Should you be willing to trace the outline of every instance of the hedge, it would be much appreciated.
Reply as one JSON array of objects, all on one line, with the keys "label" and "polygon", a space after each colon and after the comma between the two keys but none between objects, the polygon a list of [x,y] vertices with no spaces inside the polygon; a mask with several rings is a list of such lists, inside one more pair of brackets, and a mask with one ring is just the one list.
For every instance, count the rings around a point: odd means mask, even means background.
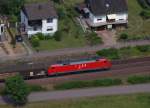
[{"label": "hedge", "polygon": [[118,79],[102,79],[98,80],[86,81],[77,81],[69,82],[61,84],[54,86],[55,89],[58,90],[72,89],[77,88],[94,87],[107,86],[119,85],[122,84],[122,80]]},{"label": "hedge", "polygon": [[150,51],[150,46],[148,45],[145,45],[141,46],[136,46],[137,49],[141,52],[146,52]]},{"label": "hedge", "polygon": [[29,91],[32,92],[33,92],[46,91],[46,89],[41,86],[37,85],[28,85]]},{"label": "hedge", "polygon": [[97,52],[98,55],[101,56],[106,57],[110,59],[120,59],[120,58],[119,54],[118,49],[112,48],[108,49],[104,49]]},{"label": "hedge", "polygon": [[145,83],[149,83],[150,81],[150,76],[132,76],[128,78],[127,82],[130,84],[136,84]]}]

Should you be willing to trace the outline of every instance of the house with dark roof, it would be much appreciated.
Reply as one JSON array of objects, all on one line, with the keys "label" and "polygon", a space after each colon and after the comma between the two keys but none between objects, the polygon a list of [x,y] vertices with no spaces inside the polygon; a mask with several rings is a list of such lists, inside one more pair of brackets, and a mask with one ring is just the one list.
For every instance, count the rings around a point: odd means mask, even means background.
[{"label": "house with dark roof", "polygon": [[127,25],[128,21],[128,13],[127,0],[85,0],[85,7],[82,8],[83,11],[86,15],[86,21],[89,26],[93,28],[101,27],[104,26],[108,28],[111,28],[116,25]]},{"label": "house with dark roof", "polygon": [[54,3],[52,1],[48,1],[48,2],[35,3],[27,4],[24,5],[21,10],[21,24],[22,24],[24,29],[23,30],[27,33],[28,37],[29,37],[35,34],[40,33],[45,34],[43,35],[51,34],[51,35],[55,33],[57,31],[58,27],[58,19],[56,11],[54,7]]}]

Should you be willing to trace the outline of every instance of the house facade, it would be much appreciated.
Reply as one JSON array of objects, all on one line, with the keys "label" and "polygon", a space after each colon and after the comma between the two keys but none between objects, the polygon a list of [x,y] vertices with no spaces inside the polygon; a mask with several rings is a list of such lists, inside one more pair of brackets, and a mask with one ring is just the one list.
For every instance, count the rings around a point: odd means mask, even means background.
[{"label": "house facade", "polygon": [[0,20],[0,42],[2,42],[5,34],[4,27],[5,29],[5,25],[1,19]]},{"label": "house facade", "polygon": [[56,11],[54,7],[54,5],[52,1],[48,1],[50,2],[35,3],[31,4],[25,4],[21,10],[21,24],[24,29],[23,29],[24,31],[28,36],[29,37],[38,33],[43,33],[41,34],[48,35],[48,34],[53,35],[58,29],[58,19]]},{"label": "house facade", "polygon": [[85,14],[87,14],[88,17],[86,19],[87,24],[91,27],[94,28],[98,27],[105,26],[108,28],[112,28],[115,25],[127,25],[128,21],[128,9],[127,5],[126,0],[86,0],[85,2],[86,6],[83,10]]}]

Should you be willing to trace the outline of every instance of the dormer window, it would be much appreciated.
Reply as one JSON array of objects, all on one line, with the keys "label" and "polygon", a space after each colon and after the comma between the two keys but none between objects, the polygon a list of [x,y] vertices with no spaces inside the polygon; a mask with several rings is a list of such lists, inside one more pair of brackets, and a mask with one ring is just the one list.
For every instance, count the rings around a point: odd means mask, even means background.
[{"label": "dormer window", "polygon": [[53,22],[53,18],[48,18],[47,21],[47,23],[52,23]]}]

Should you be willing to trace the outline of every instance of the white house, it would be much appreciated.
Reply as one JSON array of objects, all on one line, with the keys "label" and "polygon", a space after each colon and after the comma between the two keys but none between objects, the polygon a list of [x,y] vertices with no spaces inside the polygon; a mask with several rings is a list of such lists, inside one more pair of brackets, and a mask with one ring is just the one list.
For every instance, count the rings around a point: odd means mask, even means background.
[{"label": "white house", "polygon": [[56,11],[54,7],[54,5],[52,1],[47,1],[49,2],[35,3],[29,4],[25,4],[21,10],[21,23],[23,26],[25,32],[27,33],[28,37],[29,37],[35,34],[40,33],[44,34],[45,35],[49,34],[52,35],[58,30],[58,19]]},{"label": "white house", "polygon": [[108,28],[112,28],[112,26],[121,25],[127,25],[128,21],[128,9],[126,0],[85,0],[86,7],[83,8],[84,13],[86,13],[88,17],[86,19],[87,24],[92,28],[96,28],[99,27],[104,26]]}]

